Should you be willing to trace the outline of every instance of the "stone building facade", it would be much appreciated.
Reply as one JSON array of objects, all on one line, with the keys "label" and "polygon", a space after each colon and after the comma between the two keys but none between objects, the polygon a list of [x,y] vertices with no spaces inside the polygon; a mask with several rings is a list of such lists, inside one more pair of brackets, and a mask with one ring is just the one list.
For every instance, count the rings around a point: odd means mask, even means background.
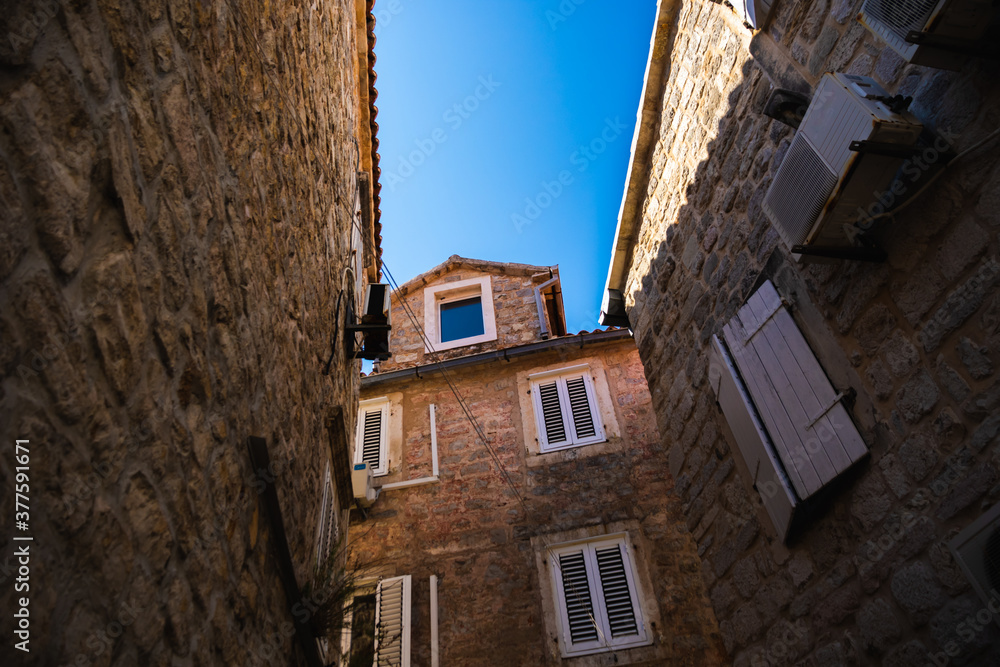
[{"label": "stone building facade", "polygon": [[[992,136],[1000,120],[1000,91],[993,61],[971,58],[956,72],[908,64],[857,20],[861,0],[775,1],[768,22],[751,31],[730,7],[705,0],[665,0],[660,3],[608,286],[623,293],[685,521],[701,557],[701,570],[730,660],[736,665],[993,665],[1000,655],[1000,631],[948,545],[976,521],[990,521],[1000,496],[1000,376],[996,371],[1000,342],[1000,236],[1000,166]],[[885,262],[798,263],[763,210],[765,196],[795,137],[795,129],[762,113],[773,88],[812,93],[828,70],[872,77],[890,93],[914,97],[910,111],[926,130],[965,154],[892,221],[879,240]],[[767,280],[771,281],[835,389],[844,392],[846,409],[869,451],[866,459],[849,471],[817,511],[785,541],[769,520],[754,471],[741,468],[737,437],[717,403],[710,360],[713,342]],[[918,184],[906,179],[896,204],[918,192]],[[936,152],[923,158],[933,168]]]},{"label": "stone building facade", "polygon": [[[346,530],[347,434],[353,430],[361,363],[346,357],[343,344],[346,304],[366,282],[378,280],[378,172],[374,121],[373,20],[365,1],[333,0],[316,3],[47,1],[0,3],[0,407],[2,513],[14,517],[15,441],[27,440],[29,519],[16,535],[34,537],[31,543],[0,537],[0,601],[6,665],[320,664],[315,643],[292,604],[337,533]],[[14,613],[23,595],[31,622],[24,654],[12,648]],[[26,544],[30,547],[29,588],[14,589],[20,561],[12,555]],[[274,492],[285,530],[276,529]],[[328,375],[323,374],[333,339],[336,343]]]},{"label": "stone building facade", "polygon": [[[368,508],[351,511],[350,553],[359,565],[361,582],[408,580],[407,664],[417,665],[640,664],[715,665],[724,660],[717,626],[699,576],[700,564],[666,470],[666,451],[657,433],[640,359],[627,329],[565,334],[558,267],[494,263],[456,257],[401,286],[393,295],[393,359],[363,379],[355,462],[370,462],[383,473],[372,478],[379,495]],[[576,644],[561,628],[568,608],[556,585],[554,570],[586,549],[609,545],[631,571],[631,598],[641,634],[626,632]],[[480,299],[477,324],[454,341],[445,308],[457,300]],[[561,438],[541,416],[554,414],[540,403],[554,397],[557,385],[576,395],[572,417],[563,413]],[[371,641],[354,622],[353,637],[345,638],[345,651]],[[384,418],[381,461],[371,452]],[[580,424],[590,419],[597,426],[589,432]],[[420,331],[431,331],[432,345],[423,340]],[[441,341],[452,348],[431,352]],[[596,610],[611,598],[594,599]]]}]

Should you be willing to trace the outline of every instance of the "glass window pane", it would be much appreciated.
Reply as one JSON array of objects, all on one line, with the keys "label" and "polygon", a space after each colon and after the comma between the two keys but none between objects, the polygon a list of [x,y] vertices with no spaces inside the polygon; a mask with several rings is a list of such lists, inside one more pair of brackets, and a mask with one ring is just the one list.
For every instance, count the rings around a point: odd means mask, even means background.
[{"label": "glass window pane", "polygon": [[484,334],[484,327],[482,305],[481,296],[440,304],[441,336],[441,342],[447,342]]}]

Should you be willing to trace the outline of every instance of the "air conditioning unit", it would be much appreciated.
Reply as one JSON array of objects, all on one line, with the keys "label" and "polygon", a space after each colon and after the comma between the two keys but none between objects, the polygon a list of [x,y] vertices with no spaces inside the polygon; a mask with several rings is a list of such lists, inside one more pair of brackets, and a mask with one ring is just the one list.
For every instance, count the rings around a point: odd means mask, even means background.
[{"label": "air conditioning unit", "polygon": [[765,25],[767,19],[771,11],[773,4],[773,0],[737,0],[733,4],[734,8],[737,13],[744,21],[755,29],[762,29]]},{"label": "air conditioning unit", "polygon": [[[984,603],[994,608],[1000,607],[1000,504],[997,504],[967,527],[949,543],[953,556]],[[1000,618],[994,613],[994,620],[1000,623]]]},{"label": "air conditioning unit", "polygon": [[[389,338],[391,329],[390,317],[391,311],[390,286],[388,284],[376,283],[367,285],[360,320],[357,324],[349,323],[345,328],[349,335],[346,338],[349,356],[353,358],[361,358],[369,360],[385,360],[391,357]],[[364,338],[360,351],[356,349],[356,342],[353,334],[361,332]]]},{"label": "air conditioning unit", "polygon": [[865,0],[858,18],[862,24],[881,38],[906,61],[916,64],[955,70],[960,69],[966,55],[984,35],[997,9],[997,3],[992,0]]},{"label": "air conditioning unit", "polygon": [[882,252],[857,246],[857,222],[866,223],[868,208],[890,189],[899,169],[917,142],[922,126],[910,113],[891,109],[895,102],[882,87],[869,77],[837,73],[824,75],[789,148],[764,198],[763,210],[797,260],[840,259],[878,259]]},{"label": "air conditioning unit", "polygon": [[372,479],[372,472],[367,462],[362,462],[354,465],[351,478],[354,498],[358,505],[366,508],[372,506],[378,495],[378,489],[373,486]]},{"label": "air conditioning unit", "polygon": [[390,299],[390,285],[381,283],[376,283],[367,285],[361,318],[362,324],[389,325],[391,306]]}]

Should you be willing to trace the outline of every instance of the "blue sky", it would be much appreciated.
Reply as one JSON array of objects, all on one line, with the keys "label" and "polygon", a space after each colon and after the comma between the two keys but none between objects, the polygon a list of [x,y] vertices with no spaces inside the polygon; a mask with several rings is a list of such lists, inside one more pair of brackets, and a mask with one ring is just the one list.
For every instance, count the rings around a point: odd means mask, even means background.
[{"label": "blue sky", "polygon": [[544,265],[559,264],[569,330],[595,329],[624,183],[655,11],[655,0],[493,0],[476,2],[443,0],[378,0],[375,5],[382,199],[383,257],[394,277],[401,283],[457,254],[472,258]]}]

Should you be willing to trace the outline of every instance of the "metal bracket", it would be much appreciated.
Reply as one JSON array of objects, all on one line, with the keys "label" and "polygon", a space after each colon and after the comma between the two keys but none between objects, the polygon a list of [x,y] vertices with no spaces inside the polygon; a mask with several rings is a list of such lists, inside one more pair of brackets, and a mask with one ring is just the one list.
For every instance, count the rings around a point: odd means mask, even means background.
[{"label": "metal bracket", "polygon": [[910,43],[963,55],[993,58],[1000,56],[995,45],[989,44],[988,40],[981,40],[974,42],[943,36],[921,31],[911,30],[906,34],[905,41]]},{"label": "metal bracket", "polygon": [[791,249],[792,253],[804,255],[838,259],[877,262],[882,262],[886,260],[887,254],[884,250],[874,245],[867,247],[812,246],[800,245],[794,245]]},{"label": "metal bracket", "polygon": [[805,430],[809,430],[834,407],[845,397],[845,392],[838,392],[838,393],[827,406],[806,425]]}]

